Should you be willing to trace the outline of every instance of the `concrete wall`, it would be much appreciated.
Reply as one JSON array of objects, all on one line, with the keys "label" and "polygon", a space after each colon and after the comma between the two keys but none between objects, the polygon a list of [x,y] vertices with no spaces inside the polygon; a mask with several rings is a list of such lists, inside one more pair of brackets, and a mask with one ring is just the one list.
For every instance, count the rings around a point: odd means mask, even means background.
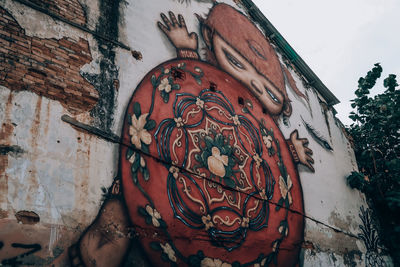
[{"label": "concrete wall", "polygon": [[[367,250],[360,226],[368,221],[364,196],[346,186],[345,177],[357,168],[350,142],[340,122],[335,118],[333,109],[315,88],[306,82],[302,75],[276,46],[262,35],[261,27],[246,16],[247,12],[238,1],[220,1],[228,4],[221,12],[227,16],[211,15],[213,1],[148,1],[67,0],[47,1],[43,0],[25,1],[0,0],[0,249],[0,262],[4,265],[44,265],[67,266],[76,261],[108,266],[107,253],[113,254],[113,262],[146,266],[163,263],[169,265],[188,263],[191,254],[173,243],[181,233],[206,238],[206,242],[195,239],[189,244],[203,253],[193,265],[210,266],[230,266],[238,263],[259,266],[267,263],[283,266],[298,263],[302,266],[369,266],[372,258],[383,266],[379,252]],[[285,221],[290,232],[285,234],[285,228],[264,225],[260,233],[248,226],[255,234],[246,236],[243,245],[232,250],[211,245],[206,221],[200,233],[187,226],[171,208],[161,203],[167,195],[166,187],[156,192],[145,181],[161,179],[166,165],[190,172],[178,161],[157,163],[151,157],[158,158],[156,142],[133,136],[144,129],[127,117],[139,119],[151,101],[157,101],[153,119],[158,126],[149,130],[152,140],[156,138],[156,129],[167,116],[175,94],[186,91],[183,81],[178,90],[167,86],[173,84],[172,69],[179,72],[178,62],[185,62],[188,58],[200,66],[208,66],[201,78],[218,80],[216,89],[228,87],[225,92],[239,113],[243,106],[251,104],[257,121],[264,119],[268,129],[273,128],[283,147],[277,148],[276,141],[268,141],[268,134],[258,136],[266,152],[271,147],[283,154],[281,163],[288,168],[293,186],[267,155],[261,155],[274,174],[270,198],[257,199],[268,202],[269,225]],[[142,200],[128,195],[132,176],[136,174],[154,203],[147,208],[148,224],[136,213]],[[227,163],[218,169],[224,160],[205,166],[205,175],[224,190],[234,192],[240,188],[216,177],[226,174]],[[217,52],[226,44],[244,61],[235,67],[253,68],[254,72],[238,74],[232,70],[232,57],[226,66]],[[251,75],[257,76],[260,82],[276,87],[275,95],[282,96],[280,108],[276,110],[268,104],[271,99],[266,92],[258,93],[252,84]],[[168,84],[153,84],[155,95],[144,84],[151,78],[151,74],[160,75],[158,66],[171,66]],[[169,237],[159,238],[152,250],[148,244],[148,233],[158,233],[156,223],[166,222]],[[187,29],[182,24],[175,36],[166,28],[171,20],[169,10],[184,17]],[[105,235],[120,229],[123,237],[110,237],[117,243],[96,240],[98,233]],[[242,260],[246,246],[255,251],[254,260]],[[140,160],[140,172],[133,174],[131,164]],[[115,212],[110,216],[106,209],[116,201],[121,208],[109,208]],[[250,30],[245,37],[239,29],[245,24]],[[211,89],[212,84],[204,81],[200,89]],[[141,114],[135,114],[135,102],[141,105]],[[255,199],[262,196],[260,186],[254,193]],[[116,224],[115,228],[104,227],[104,221]],[[248,38],[247,48],[240,47],[243,42],[241,38]],[[281,237],[273,241],[268,238],[271,233]],[[237,90],[229,91],[229,83],[235,85]],[[131,156],[127,159],[122,152],[127,149]],[[288,210],[285,219],[279,219],[284,210]],[[162,101],[167,93],[172,95],[168,101]],[[75,249],[69,256],[68,249],[74,245]],[[234,18],[226,22],[228,12]],[[160,17],[161,12],[166,14],[166,21]],[[94,236],[92,241],[87,238],[89,232]],[[196,12],[205,20],[201,24]],[[91,242],[96,243],[97,249],[92,249]],[[194,76],[185,70],[187,77]],[[368,234],[374,230],[367,227]]]}]

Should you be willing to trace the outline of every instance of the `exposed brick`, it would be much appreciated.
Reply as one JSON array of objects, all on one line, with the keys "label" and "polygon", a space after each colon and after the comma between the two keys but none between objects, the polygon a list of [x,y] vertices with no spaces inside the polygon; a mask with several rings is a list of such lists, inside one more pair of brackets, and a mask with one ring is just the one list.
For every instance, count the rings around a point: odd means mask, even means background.
[{"label": "exposed brick", "polygon": [[31,56],[31,60],[32,59],[37,62],[44,62],[45,58],[39,54],[39,55],[32,54]]},{"label": "exposed brick", "polygon": [[70,48],[72,48],[70,49],[76,52],[79,52],[83,50],[84,50],[84,48],[77,44],[71,44]]},{"label": "exposed brick", "polygon": [[9,50],[4,47],[0,46],[0,53],[7,53],[8,51]]},{"label": "exposed brick", "polygon": [[42,85],[44,85],[45,82],[44,81],[41,77],[39,78],[32,76],[35,74],[33,73],[29,74],[26,74],[24,77],[24,78],[34,82],[37,86],[37,84]]},{"label": "exposed brick", "polygon": [[25,48],[29,51],[30,50],[30,46],[29,42],[20,41],[16,40],[14,43]]},{"label": "exposed brick", "polygon": [[66,39],[65,38],[61,39],[58,43],[59,45],[64,47],[68,48],[70,47],[72,43]]},{"label": "exposed brick", "polygon": [[5,28],[1,29],[0,30],[0,36],[6,36],[10,37],[12,35],[10,33],[4,30],[3,29]]},{"label": "exposed brick", "polygon": [[70,21],[77,23],[81,25],[85,25],[86,19],[82,6],[79,4],[78,0],[28,0],[31,2],[41,7],[46,9],[50,12],[60,16]]},{"label": "exposed brick", "polygon": [[[28,41],[25,37],[24,39],[24,35],[15,34],[15,33],[11,35],[11,37],[13,40],[17,40],[21,42],[28,42]],[[32,43],[30,42],[29,42],[30,44]],[[20,33],[19,31],[18,33]]]},{"label": "exposed brick", "polygon": [[0,37],[0,45],[3,46],[10,46],[10,42],[4,39],[4,37]]},{"label": "exposed brick", "polygon": [[[92,60],[90,51],[88,41],[81,38],[77,41],[69,38],[55,39],[45,39],[26,36],[25,32],[7,12],[7,11],[0,7],[0,85],[6,86],[12,90],[29,90],[39,95],[47,97],[58,101],[66,107],[72,112],[80,112],[90,110],[96,103],[98,99],[98,93],[90,83],[80,76],[80,68]],[[55,9],[57,6],[49,2],[59,3],[66,2],[61,0],[55,1],[48,1],[30,0],[36,3],[42,3],[46,2],[50,3],[47,7]],[[61,6],[61,10],[71,11],[72,5]],[[78,13],[74,15],[76,20],[78,17]],[[75,6],[80,8],[79,3]]]},{"label": "exposed brick", "polygon": [[8,23],[8,18],[7,20],[4,16],[0,16],[0,22]]},{"label": "exposed brick", "polygon": [[22,45],[21,46],[21,42],[17,41],[15,42],[14,42],[10,45],[12,49],[14,49],[18,51],[18,52],[22,52],[23,51],[27,53],[30,53],[31,51],[30,49]]}]

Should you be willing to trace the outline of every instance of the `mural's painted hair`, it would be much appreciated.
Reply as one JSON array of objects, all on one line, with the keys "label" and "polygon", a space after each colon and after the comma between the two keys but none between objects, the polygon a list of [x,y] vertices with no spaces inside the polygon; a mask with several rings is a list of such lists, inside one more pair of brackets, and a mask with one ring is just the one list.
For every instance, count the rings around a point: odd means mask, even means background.
[{"label": "mural's painted hair", "polygon": [[[286,115],[290,117],[291,109],[291,104],[285,86],[285,80],[283,72],[283,68],[274,49],[262,33],[246,16],[229,5],[221,3],[222,4],[215,4],[211,9],[206,19],[196,15],[200,22],[203,36],[203,40],[211,39],[207,46],[206,53],[206,59],[214,65],[218,65],[212,50],[212,36],[217,33],[238,52],[248,60],[252,65],[281,91],[285,97],[284,108],[289,111]],[[304,94],[299,91],[293,81],[290,85],[295,93],[301,97],[305,98]],[[210,36],[204,36],[207,31]],[[285,73],[290,75],[288,72]]]}]

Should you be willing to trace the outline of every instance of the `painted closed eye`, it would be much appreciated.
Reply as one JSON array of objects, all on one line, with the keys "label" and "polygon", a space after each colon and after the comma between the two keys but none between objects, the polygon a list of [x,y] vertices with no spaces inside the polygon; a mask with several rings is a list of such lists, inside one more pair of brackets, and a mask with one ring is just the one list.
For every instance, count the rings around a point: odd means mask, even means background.
[{"label": "painted closed eye", "polygon": [[237,68],[244,70],[245,68],[239,61],[238,59],[237,59],[231,54],[225,50],[222,51],[224,52],[225,56],[231,65],[232,65]]},{"label": "painted closed eye", "polygon": [[249,40],[248,43],[249,47],[253,52],[255,55],[261,59],[266,61],[267,59],[265,55],[265,53],[263,49],[257,42]]},{"label": "painted closed eye", "polygon": [[319,144],[326,149],[330,151],[333,151],[333,149],[327,140],[316,130],[301,117],[303,123],[307,130],[313,138]]}]

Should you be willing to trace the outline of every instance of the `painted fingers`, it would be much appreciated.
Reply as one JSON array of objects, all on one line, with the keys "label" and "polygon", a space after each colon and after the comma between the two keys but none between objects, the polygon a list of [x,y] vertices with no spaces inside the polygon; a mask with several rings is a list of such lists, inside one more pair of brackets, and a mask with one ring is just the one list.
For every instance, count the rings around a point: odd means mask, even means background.
[{"label": "painted fingers", "polygon": [[189,34],[186,25],[186,23],[182,15],[178,14],[178,19],[172,11],[168,12],[169,18],[163,13],[160,14],[162,22],[158,20],[157,24],[159,28],[168,38],[174,46],[178,49],[188,49],[192,50],[197,51],[198,43],[198,38],[197,34],[193,32]]},{"label": "painted fingers", "polygon": [[308,143],[308,139],[304,138],[298,138],[298,131],[296,130],[291,133],[290,138],[290,139],[292,143],[295,148],[297,155],[299,159],[300,163],[307,167],[313,172],[315,172],[315,168],[311,165],[315,163],[312,157],[313,153],[313,151],[307,146],[309,142]]}]

